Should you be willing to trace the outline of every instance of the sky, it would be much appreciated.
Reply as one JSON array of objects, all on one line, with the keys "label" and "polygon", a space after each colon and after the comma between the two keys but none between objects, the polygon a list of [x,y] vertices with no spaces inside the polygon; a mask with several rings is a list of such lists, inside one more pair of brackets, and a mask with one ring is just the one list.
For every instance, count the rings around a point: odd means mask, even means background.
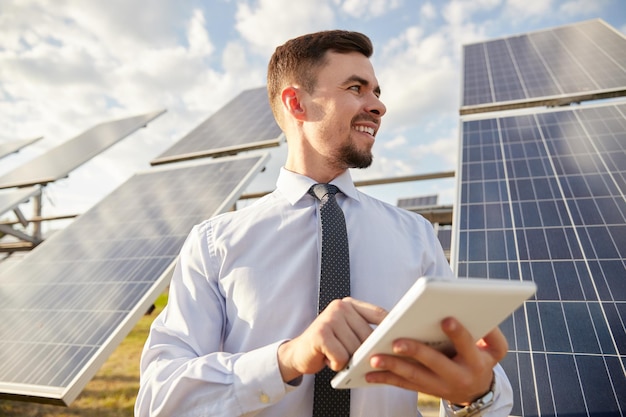
[{"label": "sky", "polygon": [[[387,109],[374,148],[374,164],[369,169],[352,172],[355,180],[394,177],[456,170],[458,148],[462,45],[598,18],[626,34],[626,5],[624,0],[461,0],[439,1],[397,0],[167,0],[140,1],[112,0],[1,0],[0,5],[0,143],[43,136],[43,140],[0,160],[0,175],[74,137],[98,123],[164,109],[166,113],[74,171],[68,177],[44,187],[43,215],[81,214],[135,173],[150,169],[149,161],[164,151],[242,91],[265,85],[266,65],[275,47],[291,38],[308,32],[337,28],[363,32],[371,38],[375,49],[372,60]],[[455,203],[455,179],[445,179],[367,187],[362,190],[394,205],[398,198],[437,194],[442,205]],[[286,154],[285,146],[272,150],[268,169],[256,179],[247,191],[271,191]]]}]

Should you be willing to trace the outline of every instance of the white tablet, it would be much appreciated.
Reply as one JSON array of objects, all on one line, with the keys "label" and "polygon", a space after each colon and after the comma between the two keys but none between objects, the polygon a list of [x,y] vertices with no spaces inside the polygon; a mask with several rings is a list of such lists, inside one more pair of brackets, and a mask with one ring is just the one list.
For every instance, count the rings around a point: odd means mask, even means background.
[{"label": "white tablet", "polygon": [[411,287],[370,335],[355,352],[345,368],[332,379],[331,384],[335,389],[345,389],[375,385],[365,382],[365,374],[375,370],[369,363],[371,356],[381,353],[392,354],[392,342],[400,338],[409,338],[421,341],[445,353],[450,356],[454,354],[454,347],[441,328],[441,321],[448,317],[455,317],[466,327],[477,341],[496,327],[537,290],[534,282],[497,279],[462,278],[456,279],[441,279],[430,277],[422,277]]}]

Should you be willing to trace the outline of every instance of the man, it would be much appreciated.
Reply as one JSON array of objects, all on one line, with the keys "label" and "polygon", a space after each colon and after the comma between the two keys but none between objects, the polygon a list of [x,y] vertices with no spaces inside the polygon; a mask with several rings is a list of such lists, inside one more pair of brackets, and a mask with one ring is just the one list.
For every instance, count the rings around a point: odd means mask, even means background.
[{"label": "man", "polygon": [[[341,369],[371,330],[417,278],[424,275],[448,277],[452,274],[431,226],[423,217],[378,201],[356,190],[347,168],[365,168],[372,163],[372,147],[386,108],[380,100],[380,90],[371,62],[372,44],[364,34],[341,31],[327,31],[298,37],[277,48],[268,66],[268,95],[275,118],[288,139],[288,157],[277,181],[277,189],[248,208],[218,216],[195,227],[184,245],[171,283],[168,306],[155,320],[143,353],[141,384],[136,406],[137,416],[312,416],[314,376],[327,365],[335,371]],[[451,359],[414,340],[397,340],[394,345],[397,356],[375,355],[370,362],[378,371],[367,375],[372,387],[350,390],[350,416],[417,416],[417,390],[445,398],[445,412],[453,414],[452,402],[462,408],[477,399],[494,400],[480,415],[507,415],[511,406],[511,388],[498,362],[507,352],[507,342],[497,328],[476,344],[457,320],[449,318],[441,324],[458,351]],[[349,245],[351,297],[334,300],[318,316],[317,303],[320,268],[319,201],[308,192],[315,183],[332,183],[340,189],[337,199],[345,215]]]}]

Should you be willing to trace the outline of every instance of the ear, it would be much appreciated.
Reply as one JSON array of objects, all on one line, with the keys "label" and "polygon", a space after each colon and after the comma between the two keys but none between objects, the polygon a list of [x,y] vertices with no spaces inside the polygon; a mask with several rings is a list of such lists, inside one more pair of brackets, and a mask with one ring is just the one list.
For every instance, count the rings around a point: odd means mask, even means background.
[{"label": "ear", "polygon": [[293,117],[298,120],[302,120],[305,114],[305,109],[302,102],[302,91],[296,87],[291,86],[284,89],[281,94],[281,98],[283,106],[288,113]]}]

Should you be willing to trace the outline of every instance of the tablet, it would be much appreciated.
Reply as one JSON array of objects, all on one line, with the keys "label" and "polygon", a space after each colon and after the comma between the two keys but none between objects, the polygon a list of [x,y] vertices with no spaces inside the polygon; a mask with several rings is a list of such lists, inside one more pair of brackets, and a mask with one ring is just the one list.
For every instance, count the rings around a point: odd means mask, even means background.
[{"label": "tablet", "polygon": [[337,389],[345,389],[377,385],[365,382],[365,375],[374,370],[369,363],[371,356],[381,353],[392,354],[392,342],[399,338],[409,338],[418,340],[439,350],[450,356],[454,355],[454,347],[441,328],[441,321],[448,317],[455,317],[468,329],[476,341],[496,327],[536,292],[536,284],[528,281],[512,281],[501,279],[461,278],[458,279],[423,277],[417,280],[370,335],[354,353],[345,368],[336,374],[330,384]]}]

